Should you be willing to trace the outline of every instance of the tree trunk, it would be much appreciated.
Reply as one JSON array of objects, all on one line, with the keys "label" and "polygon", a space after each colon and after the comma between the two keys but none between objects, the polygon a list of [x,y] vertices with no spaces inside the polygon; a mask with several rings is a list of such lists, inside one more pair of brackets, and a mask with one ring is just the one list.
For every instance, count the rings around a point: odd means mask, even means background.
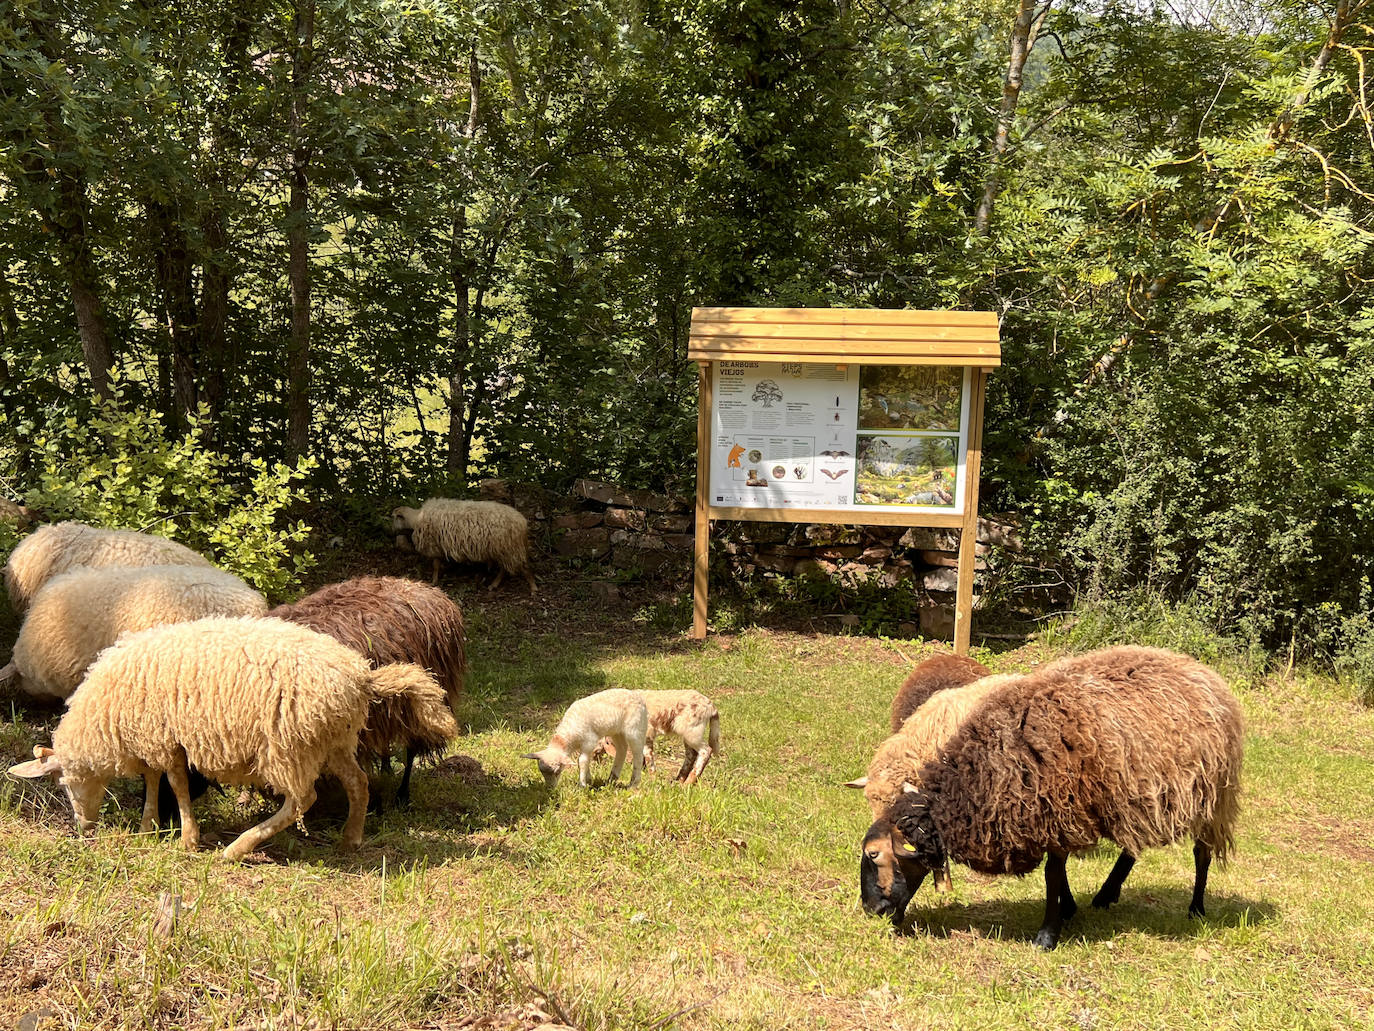
[{"label": "tree trunk", "polygon": [[[466,238],[466,205],[460,203],[452,221],[449,260],[454,299],[453,351],[448,379],[449,391],[449,424],[447,436],[447,470],[451,477],[466,479],[470,451],[471,433],[466,386],[466,379],[473,346],[469,301],[474,265]],[[475,47],[469,53],[470,109],[464,136],[470,143],[475,140],[480,128],[480,105],[481,73]]]},{"label": "tree trunk", "polygon": [[194,294],[192,261],[187,234],[172,206],[150,200],[146,205],[153,228],[157,272],[167,320],[175,398],[174,425],[181,426],[196,414],[199,404],[197,380],[197,355],[199,340],[198,316]]},{"label": "tree trunk", "polygon": [[1033,46],[1035,31],[1049,11],[1049,3],[1037,15],[1035,8],[1037,0],[1020,0],[1020,8],[1013,25],[1008,69],[1004,80],[1003,93],[983,194],[975,213],[974,226],[976,234],[986,238],[990,232],[992,215],[996,199],[1001,187],[1001,168],[1009,143],[1010,132],[1016,115],[1025,64]]},{"label": "tree trunk", "polygon": [[309,390],[311,313],[309,245],[308,170],[313,151],[306,139],[307,89],[313,58],[315,0],[298,0],[293,21],[294,46],[292,58],[292,101],[290,115],[290,128],[293,145],[289,175],[287,231],[289,257],[288,268],[292,300],[291,332],[287,360],[287,452],[289,460],[296,462],[308,453],[310,421]]}]

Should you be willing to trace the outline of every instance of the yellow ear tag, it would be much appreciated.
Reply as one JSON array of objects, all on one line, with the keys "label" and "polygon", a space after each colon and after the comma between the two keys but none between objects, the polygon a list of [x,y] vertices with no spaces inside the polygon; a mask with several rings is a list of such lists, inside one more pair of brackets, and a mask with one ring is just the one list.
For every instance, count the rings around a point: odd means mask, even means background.
[{"label": "yellow ear tag", "polygon": [[906,851],[914,853],[916,850],[914,846],[908,843],[903,843],[902,848]]}]

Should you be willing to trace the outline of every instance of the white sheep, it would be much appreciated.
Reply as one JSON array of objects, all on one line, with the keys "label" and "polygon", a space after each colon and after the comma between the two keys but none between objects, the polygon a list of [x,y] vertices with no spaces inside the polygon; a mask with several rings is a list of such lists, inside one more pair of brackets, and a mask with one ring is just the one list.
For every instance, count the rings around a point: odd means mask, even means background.
[{"label": "white sheep", "polygon": [[439,732],[451,736],[457,732],[443,692],[427,672],[406,662],[371,669],[363,655],[325,635],[275,618],[211,618],[130,633],[101,654],[74,695],[53,737],[53,748],[10,770],[17,776],[59,775],[83,833],[95,825],[105,787],[114,776],[143,776],[147,788],[141,831],[151,831],[156,815],[158,777],[165,771],[177,798],[185,847],[198,847],[199,829],[192,812],[188,786],[188,765],[225,784],[263,787],[286,797],[280,811],[240,835],[223,853],[226,860],[238,860],[305,813],[315,800],[315,783],[324,769],[337,775],[351,802],[340,845],[350,849],[360,845],[368,794],[367,778],[356,760],[359,733],[372,702],[409,693]]},{"label": "white sheep", "polygon": [[71,695],[98,654],[124,633],[170,623],[185,622],[208,616],[261,616],[268,610],[265,598],[233,574],[209,567],[172,565],[123,568],[79,568],[50,579],[33,597],[8,666],[0,670],[0,682],[17,673],[19,688],[38,698],[63,699]]},{"label": "white sheep", "polygon": [[498,572],[490,587],[495,590],[506,575],[522,575],[528,582],[531,594],[536,592],[536,583],[529,567],[528,524],[524,516],[511,506],[496,502],[430,498],[418,509],[402,506],[392,511],[393,532],[398,536],[398,543],[408,537],[417,553],[433,560],[433,582],[437,584],[442,560],[496,565]]},{"label": "white sheep", "polygon": [[116,530],[94,527],[76,522],[62,522],[41,527],[20,541],[4,567],[4,579],[11,603],[16,612],[23,612],[41,586],[54,576],[78,567],[96,568],[164,565],[211,567],[211,561],[186,546],[163,537],[127,530]]},{"label": "white sheep", "polygon": [[[720,721],[718,710],[706,696],[694,690],[647,690],[638,692],[646,704],[648,724],[644,753],[645,770],[656,770],[655,741],[660,734],[674,734],[682,740],[684,748],[684,761],[675,779],[687,785],[696,784],[710,758],[720,754]],[[595,754],[615,755],[614,744],[607,738],[602,738]]]},{"label": "white sheep", "polygon": [[610,777],[610,783],[617,783],[627,754],[632,758],[629,786],[634,787],[639,783],[648,728],[648,712],[641,692],[612,688],[577,700],[568,707],[545,748],[538,752],[526,753],[522,757],[536,760],[547,786],[552,790],[562,771],[576,764],[579,769],[579,785],[588,788],[591,759],[602,737],[609,738],[616,748],[616,755]]}]

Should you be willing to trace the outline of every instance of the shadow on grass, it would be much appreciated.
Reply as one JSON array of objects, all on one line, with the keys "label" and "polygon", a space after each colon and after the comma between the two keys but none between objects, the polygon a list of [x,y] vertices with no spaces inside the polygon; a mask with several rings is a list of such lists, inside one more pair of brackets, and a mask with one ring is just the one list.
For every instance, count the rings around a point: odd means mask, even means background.
[{"label": "shadow on grass", "polygon": [[[1273,903],[1232,895],[1209,895],[1206,900],[1207,917],[1200,919],[1188,917],[1191,888],[1171,888],[1148,885],[1133,893],[1128,882],[1120,901],[1106,910],[1093,908],[1089,892],[1080,897],[1077,915],[1064,927],[1059,943],[1107,941],[1131,930],[1163,939],[1187,940],[1198,936],[1210,928],[1231,928],[1269,923],[1279,914]],[[904,933],[942,938],[963,934],[1031,943],[1045,915],[1043,899],[1012,901],[991,900],[969,905],[932,908],[909,908]]]}]

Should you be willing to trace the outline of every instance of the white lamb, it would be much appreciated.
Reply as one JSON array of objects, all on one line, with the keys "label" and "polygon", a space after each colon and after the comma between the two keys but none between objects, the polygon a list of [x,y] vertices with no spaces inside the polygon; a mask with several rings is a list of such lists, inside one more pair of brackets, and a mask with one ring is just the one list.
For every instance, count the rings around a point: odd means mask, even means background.
[{"label": "white lamb", "polygon": [[[684,747],[684,761],[675,779],[687,785],[695,784],[711,757],[720,754],[720,721],[717,709],[707,697],[694,690],[646,690],[640,692],[648,711],[648,726],[644,754],[645,769],[655,771],[655,741],[661,734],[673,734],[680,738]],[[602,739],[597,752],[611,755],[615,752],[609,739]]]},{"label": "white lamb", "polygon": [[61,700],[71,695],[98,654],[124,633],[165,624],[185,622],[209,616],[262,616],[268,611],[264,597],[233,574],[210,567],[173,565],[124,568],[79,568],[50,579],[34,596],[14,647],[11,664],[0,670],[0,683],[16,672],[20,689],[35,697]]},{"label": "white lamb", "polygon": [[12,605],[17,612],[24,612],[36,592],[51,578],[80,566],[93,568],[174,565],[208,567],[212,565],[208,559],[184,545],[166,538],[134,531],[106,529],[69,521],[43,526],[23,539],[11,554],[4,568],[4,579]]},{"label": "white lamb", "polygon": [[522,575],[527,581],[532,595],[537,587],[529,567],[527,519],[513,507],[497,502],[431,498],[418,509],[404,506],[395,508],[392,513],[393,530],[400,544],[408,536],[415,551],[433,561],[432,583],[437,584],[442,560],[496,565],[498,572],[489,588],[495,589],[506,575]]},{"label": "white lamb", "polygon": [[523,758],[535,759],[549,789],[555,786],[562,771],[576,764],[579,770],[579,785],[588,787],[592,755],[602,737],[609,738],[617,750],[609,783],[617,783],[627,754],[632,758],[629,788],[639,784],[648,727],[648,712],[641,692],[615,688],[602,691],[575,701],[568,707],[545,748],[537,752],[525,753]]},{"label": "white lamb", "polygon": [[340,847],[357,848],[361,841],[368,794],[367,779],[356,759],[359,732],[373,702],[409,694],[420,716],[434,724],[435,732],[452,737],[457,731],[443,691],[426,671],[404,662],[371,669],[363,655],[323,634],[276,618],[210,618],[126,634],[94,662],[53,736],[53,749],[36,749],[36,759],[10,769],[22,777],[59,776],[83,833],[95,827],[105,787],[114,776],[143,776],[146,790],[141,832],[151,831],[156,816],[159,775],[165,771],[178,800],[184,846],[196,849],[200,832],[191,808],[187,765],[224,784],[265,787],[286,797],[280,811],[240,835],[222,854],[226,860],[237,860],[300,817],[315,802],[315,782],[326,768],[342,781],[350,802]]}]

